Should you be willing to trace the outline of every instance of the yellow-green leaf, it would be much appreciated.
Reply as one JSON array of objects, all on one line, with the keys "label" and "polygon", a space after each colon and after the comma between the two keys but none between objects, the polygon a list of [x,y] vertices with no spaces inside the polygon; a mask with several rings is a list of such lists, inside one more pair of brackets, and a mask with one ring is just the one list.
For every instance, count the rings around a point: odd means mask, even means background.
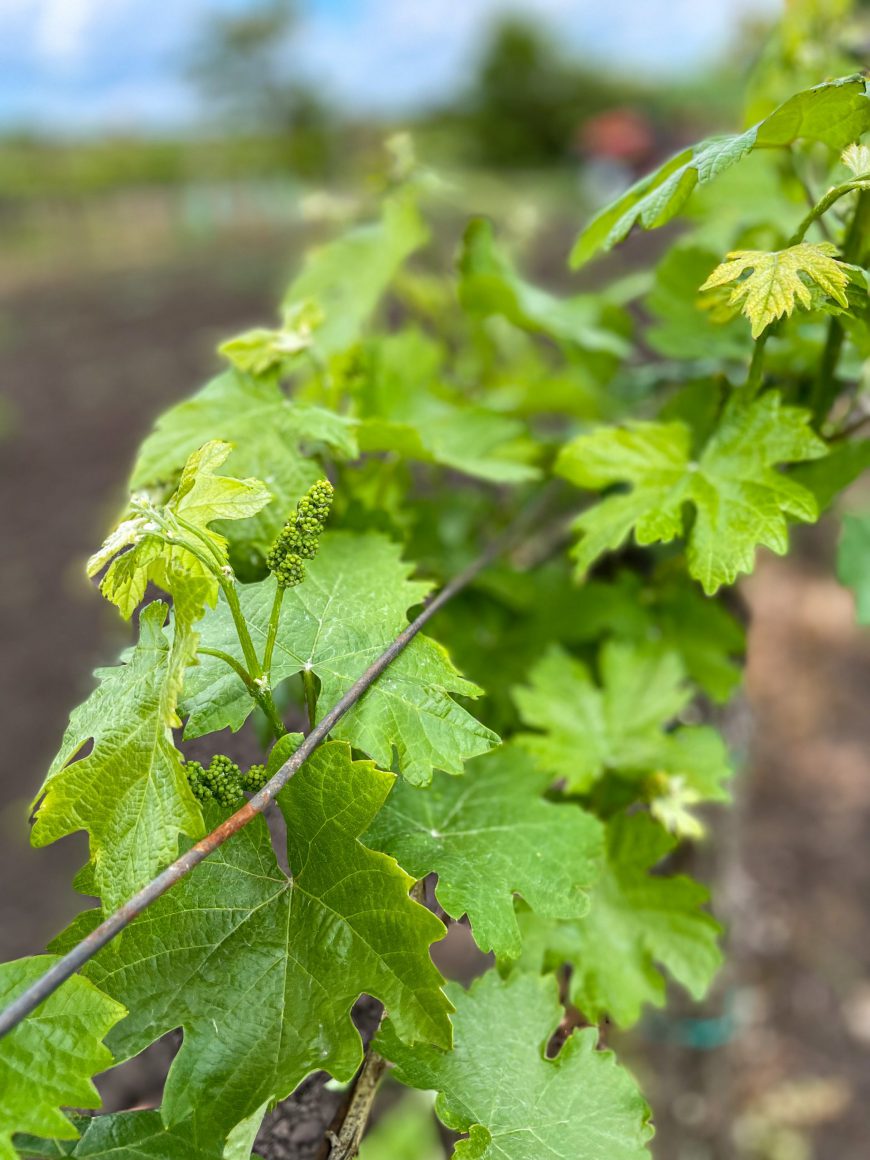
[{"label": "yellow-green leaf", "polygon": [[218,593],[217,569],[228,564],[227,541],[209,525],[216,520],[243,520],[257,514],[272,499],[268,488],[256,478],[240,479],[216,474],[232,451],[231,443],[213,439],[188,455],[177,488],[163,507],[151,502],[147,496],[134,496],[124,519],[87,564],[88,575],[94,575],[111,559],[100,586],[102,594],[128,619],[142,600],[150,581],[173,597],[175,627],[170,656],[170,675],[163,706],[165,723],[172,726],[180,724],[176,711],[186,667],[194,661],[198,637],[193,628],[208,606],[214,606]]},{"label": "yellow-green leaf", "polygon": [[703,291],[736,282],[728,303],[741,306],[742,313],[751,321],[753,338],[757,338],[766,327],[784,315],[791,316],[797,302],[807,310],[813,305],[809,282],[815,284],[844,308],[848,307],[846,290],[849,280],[848,270],[832,256],[838,252],[832,242],[815,243],[803,243],[778,251],[735,251],[727,254],[727,260],[715,269],[699,289]]}]

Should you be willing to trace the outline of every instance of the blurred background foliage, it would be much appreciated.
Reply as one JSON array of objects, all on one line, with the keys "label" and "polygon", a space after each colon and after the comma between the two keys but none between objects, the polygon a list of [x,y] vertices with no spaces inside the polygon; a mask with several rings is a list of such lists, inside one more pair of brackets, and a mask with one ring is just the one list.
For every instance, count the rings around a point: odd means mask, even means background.
[{"label": "blurred background foliage", "polygon": [[[794,88],[852,70],[861,62],[868,37],[863,4],[849,6],[846,0],[804,0],[786,5],[785,19],[776,26],[777,9],[769,3],[722,5],[732,11],[726,40],[699,63],[645,70],[603,54],[584,54],[575,37],[562,36],[548,0],[492,8],[444,90],[404,107],[401,98],[383,104],[347,99],[306,60],[304,0],[258,0],[212,6],[192,3],[191,30],[164,65],[191,104],[189,115],[155,121],[132,114],[121,130],[107,108],[97,120],[54,117],[0,108],[0,279],[19,255],[42,262],[122,261],[230,233],[353,211],[352,203],[378,166],[382,140],[397,128],[411,129],[422,161],[476,189],[487,189],[487,174],[521,174],[526,180],[500,183],[528,207],[530,188],[546,207],[556,196],[579,221],[595,203],[684,143],[739,122],[747,83],[759,58],[766,64],[750,92],[749,115],[754,120]],[[613,10],[618,44],[619,20],[656,21],[666,9],[661,5],[623,4]],[[690,5],[682,18],[688,37],[693,17]],[[333,192],[331,200],[311,195],[325,187]]]},{"label": "blurred background foliage", "polygon": [[[61,79],[52,112],[13,98],[17,76],[23,89],[39,88],[41,72],[13,62],[0,92],[0,281],[31,279],[43,269],[133,264],[233,236],[285,235],[302,221],[352,216],[381,164],[383,139],[398,128],[412,130],[418,157],[465,188],[475,209],[489,209],[492,196],[515,203],[528,222],[537,208],[551,218],[559,208],[579,221],[599,202],[684,143],[759,117],[794,89],[861,66],[869,36],[866,3],[846,0],[789,0],[782,14],[774,0],[714,5],[727,35],[712,45],[700,35],[712,18],[698,7],[627,2],[613,6],[610,52],[584,50],[576,35],[559,34],[572,9],[549,0],[530,0],[510,6],[473,0],[490,18],[477,20],[459,65],[444,71],[450,82],[420,99],[362,99],[340,90],[310,57],[306,0],[238,0],[210,3],[188,0],[187,33],[162,56],[163,83],[183,94],[176,117],[112,109],[112,88],[77,117],[75,78]],[[650,39],[668,11],[657,41],[675,29],[672,69],[665,45],[653,70],[618,59],[619,34],[633,22],[650,25]],[[21,0],[22,10],[49,22],[53,0]],[[679,38],[706,45],[696,64],[680,56]],[[68,23],[89,8],[87,0],[75,0],[58,19]],[[424,59],[434,17],[422,21],[418,51]],[[128,43],[109,49],[121,71]],[[414,63],[385,57],[392,69],[411,71]],[[15,51],[15,26],[9,23],[6,53]],[[346,52],[353,52],[354,27],[348,18]],[[334,3],[355,10],[343,0],[311,0],[315,7]],[[396,19],[412,21],[413,2]],[[68,115],[57,112],[68,92]],[[369,46],[360,43],[361,69]],[[389,23],[389,7],[378,18]]]}]

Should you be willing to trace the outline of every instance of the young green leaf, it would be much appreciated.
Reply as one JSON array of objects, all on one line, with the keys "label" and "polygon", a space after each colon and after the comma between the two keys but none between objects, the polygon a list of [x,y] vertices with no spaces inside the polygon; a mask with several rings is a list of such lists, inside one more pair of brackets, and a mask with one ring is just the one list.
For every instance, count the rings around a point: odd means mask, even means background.
[{"label": "young green leaf", "polygon": [[226,540],[210,526],[213,522],[239,520],[253,515],[269,503],[271,496],[264,484],[255,479],[240,480],[215,473],[231,453],[231,445],[213,439],[188,456],[175,491],[161,508],[144,496],[133,496],[127,516],[88,563],[88,575],[95,575],[111,559],[99,589],[128,619],[143,598],[149,581],[173,596],[173,633],[164,711],[167,725],[180,725],[175,709],[187,666],[195,659],[198,638],[194,628],[207,606],[216,604],[219,586],[217,572],[228,563]]},{"label": "young green leaf", "polygon": [[716,703],[725,703],[741,680],[739,660],[745,652],[745,632],[740,624],[721,602],[706,597],[685,573],[681,561],[669,561],[650,575],[640,575],[627,569],[621,570],[610,582],[590,580],[575,595],[574,641],[592,641],[606,635],[631,642],[658,642],[663,648],[678,653],[689,677]]},{"label": "young green leaf", "polygon": [[506,255],[497,246],[491,221],[475,218],[467,227],[459,263],[460,279],[458,290],[461,305],[469,313],[484,317],[500,315],[519,328],[546,335],[561,343],[576,345],[586,350],[602,351],[624,358],[630,351],[630,344],[622,337],[601,324],[602,303],[590,294],[565,299],[559,298],[521,278]]},{"label": "young green leaf", "polygon": [[392,452],[406,459],[439,464],[460,472],[496,483],[521,483],[538,477],[540,472],[525,461],[535,452],[523,423],[508,416],[496,414],[461,397],[451,398],[441,385],[443,373],[443,350],[419,330],[412,328],[373,342],[367,351],[363,381],[354,394],[360,422],[358,433],[361,450],[368,452]]},{"label": "young green leaf", "polygon": [[189,456],[182,470],[178,486],[166,505],[168,511],[200,532],[216,545],[220,544],[221,537],[211,531],[209,525],[216,520],[237,520],[252,516],[270,501],[271,496],[265,485],[256,479],[240,479],[218,475],[216,469],[222,465],[232,451],[231,445],[218,440],[211,440]]},{"label": "young green leaf", "polygon": [[21,1136],[13,1141],[23,1156],[37,1160],[55,1160],[61,1156],[93,1160],[251,1160],[251,1149],[263,1115],[263,1109],[233,1130],[227,1139],[198,1140],[190,1122],[167,1127],[163,1123],[159,1109],[118,1113],[95,1117],[73,1116],[73,1121],[81,1134],[80,1139],[72,1141]]},{"label": "young green leaf", "polygon": [[674,848],[676,841],[646,814],[618,815],[608,825],[606,866],[593,891],[591,909],[582,919],[559,923],[526,912],[520,916],[525,946],[516,970],[559,969],[565,962],[571,965],[571,1000],[589,1020],[597,1021],[607,1015],[624,1028],[636,1023],[645,1004],[663,1006],[665,999],[665,980],[656,964],[660,964],[697,999],[705,994],[722,960],[716,940],[721,928],[702,907],[709,894],[700,884],[685,876],[663,876],[649,872]]},{"label": "young green leaf", "polygon": [[633,422],[623,427],[606,427],[576,438],[561,450],[556,471],[582,488],[604,488],[616,483],[631,483],[630,492],[611,496],[580,514],[574,527],[583,534],[574,551],[581,577],[601,553],[621,547],[633,529],[638,545],[669,542],[684,532],[684,504],[691,503],[696,510],[687,549],[689,571],[711,595],[723,584],[733,583],[739,573],[753,571],[756,547],[762,545],[781,555],[787,550],[787,517],[812,522],[819,512],[813,493],[775,469],[777,465],[821,458],[828,450],[811,428],[809,411],[783,405],[777,392],[767,392],[750,403],[735,395],[697,461],[691,458],[691,432],[684,423]]},{"label": "young green leaf", "polygon": [[[196,839],[204,832],[201,812],[190,790],[165,717],[167,690],[174,680],[170,665],[170,650],[163,626],[168,607],[159,601],[145,607],[139,619],[140,638],[136,646],[117,667],[96,671],[100,683],[88,699],[73,712],[59,751],[36,798],[45,795],[37,810],[31,840],[38,847],[83,828],[90,834],[90,852],[99,894],[107,910],[114,910],[177,855],[180,832]],[[94,744],[87,756],[77,757],[90,740]]]},{"label": "young green leaf", "polygon": [[[278,797],[287,826],[288,877],[277,864],[265,821],[255,819],[128,927],[121,942],[109,944],[86,968],[87,976],[126,1005],[130,1013],[111,1036],[110,1045],[118,1058],[129,1058],[172,1027],[184,1027],[184,1043],[169,1072],[162,1112],[168,1127],[189,1121],[199,1140],[219,1139],[268,1100],[286,1096],[309,1072],[324,1069],[340,1080],[350,1080],[362,1057],[361,1041],[348,1013],[362,992],[384,1001],[402,1038],[450,1046],[449,1006],[428,953],[429,944],[443,935],[442,923],[407,895],[413,881],[389,857],[366,849],[358,840],[384,802],[395,778],[364,761],[352,761],[348,745],[332,741],[314,753]],[[94,919],[84,914],[61,939],[64,946],[80,937]],[[211,826],[226,816],[214,805],[206,813]],[[286,755],[279,749],[270,766]]]},{"label": "young green leaf", "polygon": [[311,347],[315,330],[323,323],[323,314],[317,303],[302,301],[285,310],[281,329],[253,328],[221,344],[219,351],[238,371],[259,377],[275,372],[279,374],[292,368],[299,355]]},{"label": "young green leaf", "polygon": [[236,371],[256,377],[260,377],[285,370],[311,343],[310,336],[306,338],[284,330],[258,327],[248,330],[221,344],[218,352],[225,357]]},{"label": "young green leaf", "polygon": [[398,783],[365,839],[366,843],[389,854],[418,879],[433,871],[438,874],[437,898],[448,914],[457,919],[467,912],[476,941],[482,950],[506,957],[516,956],[522,946],[514,911],[513,896],[518,892],[537,913],[563,918],[581,915],[587,911],[589,888],[597,876],[603,848],[603,832],[599,821],[573,804],[554,804],[541,798],[551,778],[537,771],[522,751],[509,746],[471,762],[460,780],[439,773],[431,786],[421,791],[405,782]]},{"label": "young green leaf", "polygon": [[[734,772],[732,759],[721,734],[712,726],[691,726],[671,730],[665,735],[658,760],[653,770],[653,788],[650,793],[652,813],[671,831],[698,838],[705,830],[694,818],[687,830],[666,821],[668,805],[666,799],[678,799],[684,794],[686,804],[705,802],[727,802],[731,797],[728,784]],[[657,795],[655,791],[655,782],[661,783]]]},{"label": "young green leaf", "polygon": [[611,640],[603,646],[600,654],[601,686],[595,684],[586,665],[553,646],[529,673],[529,686],[517,688],[514,695],[523,721],[541,732],[520,734],[519,741],[552,778],[565,779],[568,790],[583,793],[608,771],[630,774],[650,771],[661,767],[665,745],[665,729],[692,697],[679,656],[655,646],[639,646]]},{"label": "young green leaf", "polygon": [[571,255],[571,265],[578,267],[600,252],[609,250],[626,238],[636,224],[648,230],[664,225],[680,211],[696,187],[710,182],[756,148],[785,147],[800,139],[820,141],[839,151],[870,129],[870,107],[864,77],[857,75],[828,82],[795,94],[756,125],[740,134],[709,139],[681,152],[638,182],[595,216],[578,237]]},{"label": "young green leaf", "polygon": [[286,293],[283,304],[285,311],[301,303],[315,303],[322,310],[323,322],[312,334],[312,348],[323,358],[347,349],[358,339],[364,325],[407,257],[428,240],[428,231],[420,215],[413,192],[407,188],[385,199],[380,221],[358,227],[312,252],[307,258],[303,268]]},{"label": "young green leaf", "polygon": [[[263,483],[255,479],[240,480],[215,473],[231,453],[231,444],[213,439],[188,455],[176,487],[164,506],[152,504],[147,496],[134,496],[127,516],[88,562],[87,573],[92,577],[109,564],[100,589],[128,619],[143,598],[148,582],[155,581],[180,601],[186,598],[186,589],[194,588],[197,603],[215,602],[218,588],[215,569],[226,562],[226,541],[208,525],[217,520],[235,520],[250,517],[270,502],[271,494]],[[208,565],[201,561],[203,553],[209,560]]]},{"label": "young green leaf", "polygon": [[[94,1075],[107,1069],[114,1062],[111,1052],[101,1041],[125,1013],[124,1007],[83,978],[74,975],[0,1042],[0,1160],[15,1160],[18,1152],[11,1137],[18,1132],[69,1140],[78,1137],[76,1127],[61,1110],[61,1106],[91,1108],[100,1107],[100,1096],[91,1081]],[[44,974],[57,960],[53,956],[43,955],[0,964],[0,1008],[5,1006]]]},{"label": "young green leaf", "polygon": [[[308,566],[305,583],[285,591],[272,667],[272,686],[301,671],[313,672],[320,680],[318,718],[333,705],[407,624],[407,609],[423,600],[431,586],[426,582],[408,580],[413,567],[401,561],[401,548],[379,534],[324,533],[319,554]],[[346,740],[384,766],[392,766],[394,748],[400,772],[416,785],[429,781],[434,767],[461,775],[464,760],[490,750],[499,739],[453,700],[453,695],[475,697],[482,691],[459,675],[444,649],[430,638],[418,636],[335,728],[332,735]],[[237,731],[252,711],[253,703],[242,681],[222,662],[206,655],[188,675],[183,710],[190,714],[185,735],[199,736],[228,726]],[[263,652],[276,584],[271,576],[264,581],[238,587],[241,606],[256,646]],[[202,620],[203,644],[238,655],[239,647],[228,611],[221,605]]]},{"label": "young green leaf", "polygon": [[386,1021],[376,1040],[377,1049],[396,1064],[393,1075],[408,1086],[437,1090],[436,1112],[449,1129],[470,1134],[453,1151],[457,1160],[557,1160],[574,1156],[589,1160],[644,1160],[649,1154],[646,1146],[653,1134],[648,1108],[630,1075],[618,1066],[612,1053],[596,1049],[598,1030],[589,1028],[571,1033],[556,1058],[548,1058],[545,1050],[563,1015],[555,980],[518,974],[506,981],[489,971],[465,990],[453,983],[446,989],[455,1006],[453,1051],[446,1053],[423,1047],[409,1048],[398,1039],[391,1020]]},{"label": "young green leaf", "polygon": [[199,393],[166,411],[142,446],[129,483],[132,491],[149,490],[174,479],[189,454],[207,439],[219,438],[233,445],[224,469],[237,477],[253,476],[265,480],[274,501],[246,519],[219,523],[216,529],[243,553],[265,552],[280,529],[293,503],[324,473],[316,460],[304,455],[305,444],[322,444],[340,458],[354,457],[357,453],[352,421],[321,408],[297,403],[288,398],[273,379],[257,379],[229,370],[210,381]]},{"label": "young green leaf", "polygon": [[849,307],[846,291],[849,281],[848,270],[833,257],[838,249],[830,242],[814,243],[802,243],[777,252],[742,250],[729,253],[725,262],[719,265],[699,288],[704,291],[736,282],[729,299],[729,305],[741,304],[741,311],[751,321],[752,338],[758,338],[766,327],[784,315],[791,316],[797,300],[806,310],[812,307],[812,297],[805,278],[812,282],[844,308]]},{"label": "young green leaf", "polygon": [[870,147],[854,142],[843,151],[840,159],[842,164],[846,166],[856,177],[861,177],[870,173]]}]

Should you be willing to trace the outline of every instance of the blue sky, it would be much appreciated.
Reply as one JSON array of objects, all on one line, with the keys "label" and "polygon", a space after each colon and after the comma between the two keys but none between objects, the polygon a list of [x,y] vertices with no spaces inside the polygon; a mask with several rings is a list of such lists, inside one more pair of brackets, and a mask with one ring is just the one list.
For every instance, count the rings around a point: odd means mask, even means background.
[{"label": "blue sky", "polygon": [[[300,0],[302,15],[292,59],[336,99],[362,111],[392,114],[434,102],[452,92],[468,71],[493,18],[509,10],[524,13],[552,28],[561,40],[589,58],[632,70],[674,75],[714,58],[726,47],[741,19],[778,11],[781,0],[575,0]],[[184,63],[209,13],[245,9],[251,0],[77,0],[0,0],[0,123],[43,126],[73,130],[128,129],[149,131],[195,123],[200,111],[195,94],[183,80]]]}]

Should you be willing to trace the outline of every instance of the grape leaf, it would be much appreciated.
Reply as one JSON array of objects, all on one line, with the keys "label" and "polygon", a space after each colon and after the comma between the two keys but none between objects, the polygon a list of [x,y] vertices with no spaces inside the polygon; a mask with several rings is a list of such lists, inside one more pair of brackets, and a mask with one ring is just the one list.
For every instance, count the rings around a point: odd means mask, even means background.
[{"label": "grape leaf", "polygon": [[213,521],[246,519],[269,503],[271,496],[265,485],[257,479],[239,479],[215,474],[232,451],[231,444],[213,439],[189,454],[185,462],[176,488],[162,507],[143,496],[134,496],[125,518],[88,562],[87,573],[93,577],[109,562],[100,590],[128,618],[141,601],[150,580],[172,593],[176,600],[186,600],[188,588],[197,592],[197,604],[215,603],[219,586],[212,569],[197,557],[210,550],[219,564],[226,564],[226,540],[209,526]]},{"label": "grape leaf", "polygon": [[847,269],[832,257],[838,248],[830,242],[817,243],[801,243],[776,252],[745,250],[729,252],[725,262],[716,267],[699,289],[703,291],[737,282],[730,295],[729,305],[741,304],[741,311],[750,320],[752,337],[757,339],[766,327],[784,315],[791,316],[797,301],[808,310],[813,302],[809,287],[801,276],[807,278],[844,308],[848,308],[846,289],[850,279]]},{"label": "grape leaf", "polygon": [[[300,671],[311,671],[321,680],[317,716],[322,717],[407,624],[407,609],[421,601],[430,589],[429,583],[407,579],[412,568],[400,560],[401,549],[381,535],[334,532],[322,536],[320,553],[307,567],[306,582],[285,592],[272,668],[272,686]],[[499,739],[453,700],[452,693],[474,698],[482,691],[459,675],[442,646],[423,635],[417,637],[333,730],[333,736],[345,739],[384,766],[391,767],[395,748],[399,771],[413,783],[427,782],[434,768],[461,775],[464,760],[490,750]],[[252,711],[252,702],[241,680],[221,661],[207,656],[188,674],[183,711],[190,713],[185,736],[199,736],[228,726],[237,731]],[[239,598],[255,644],[263,652],[276,581],[270,577],[258,583],[238,586]],[[230,614],[222,605],[207,614],[201,625],[203,644],[241,656]]]},{"label": "grape leaf", "polygon": [[233,448],[221,440],[211,440],[189,456],[182,470],[178,486],[166,506],[169,511],[208,537],[213,544],[219,545],[221,537],[208,527],[213,521],[242,519],[251,516],[268,503],[271,497],[264,484],[257,479],[240,479],[216,475],[216,468],[223,464]]},{"label": "grape leaf", "polygon": [[21,1154],[29,1160],[52,1160],[63,1157],[115,1160],[251,1160],[251,1149],[262,1118],[262,1111],[233,1130],[226,1142],[219,1140],[197,1142],[189,1122],[165,1128],[159,1109],[117,1113],[95,1117],[73,1116],[73,1121],[81,1134],[80,1140],[64,1141],[25,1136],[17,1137],[14,1142]]},{"label": "grape leaf", "polygon": [[282,373],[290,370],[299,353],[311,345],[311,339],[289,330],[258,327],[247,330],[220,344],[219,353],[225,357],[236,371],[258,377],[266,376],[274,372]]},{"label": "grape leaf", "polygon": [[524,951],[514,970],[556,970],[566,963],[571,964],[571,1001],[593,1022],[607,1015],[624,1028],[636,1022],[644,1005],[663,1006],[665,999],[665,979],[656,965],[660,964],[697,999],[706,992],[722,960],[717,942],[720,926],[702,907],[709,895],[705,888],[690,878],[648,873],[677,843],[645,813],[618,815],[608,825],[606,867],[593,890],[590,912],[583,918],[560,923],[526,912],[520,915],[524,938]]},{"label": "grape leaf", "polygon": [[422,220],[412,190],[404,189],[384,200],[381,221],[358,227],[314,251],[307,257],[304,267],[287,291],[283,304],[285,311],[300,303],[316,303],[323,312],[323,321],[313,333],[312,346],[322,358],[347,349],[358,339],[363,327],[405,259],[428,240],[428,232]]},{"label": "grape leaf", "polygon": [[225,469],[240,478],[249,475],[264,480],[274,501],[247,519],[217,527],[244,554],[267,551],[295,502],[323,473],[315,458],[306,457],[302,449],[308,444],[323,444],[340,457],[355,457],[357,450],[351,421],[323,409],[294,402],[287,397],[272,378],[258,379],[229,370],[213,379],[193,397],[166,411],[142,446],[130,480],[131,491],[148,490],[173,478],[191,452],[206,439],[220,438],[233,445]]},{"label": "grape leaf", "polygon": [[523,721],[542,732],[521,734],[518,742],[532,754],[540,768],[555,778],[565,779],[569,791],[584,792],[608,771],[630,773],[657,769],[662,761],[665,728],[692,698],[679,657],[658,647],[609,640],[600,651],[601,686],[596,686],[586,665],[553,645],[530,672],[528,685],[515,690],[515,699]]},{"label": "grape leaf", "polygon": [[623,427],[606,427],[578,437],[562,448],[555,470],[581,488],[602,488],[618,482],[633,484],[629,493],[612,495],[580,514],[574,525],[583,535],[573,552],[581,577],[602,552],[619,548],[633,529],[639,545],[670,541],[684,532],[683,505],[691,502],[696,510],[687,552],[689,570],[709,595],[753,568],[756,547],[761,544],[782,555],[787,549],[787,517],[812,522],[819,511],[813,493],[775,469],[777,464],[816,459],[826,454],[826,445],[812,432],[808,411],[783,405],[777,392],[768,392],[748,403],[735,394],[697,460],[691,458],[691,432],[684,423],[632,422]]},{"label": "grape leaf", "polygon": [[438,874],[437,899],[448,914],[457,919],[467,912],[476,942],[483,951],[493,950],[498,956],[515,956],[522,947],[512,897],[517,891],[537,913],[564,918],[586,913],[589,887],[597,876],[603,841],[600,822],[573,804],[554,804],[541,798],[551,778],[535,770],[526,754],[510,746],[468,763],[463,779],[437,775],[432,785],[421,791],[405,782],[398,783],[365,839],[366,843],[391,855],[417,879],[433,871]]},{"label": "grape leaf", "polygon": [[639,643],[656,641],[663,647],[679,654],[689,677],[716,703],[726,702],[741,679],[741,669],[734,659],[742,657],[745,649],[745,634],[740,624],[720,602],[705,596],[675,563],[670,561],[647,578],[624,568],[609,582],[593,580],[586,582],[576,595],[574,640],[591,641],[605,635]]},{"label": "grape leaf", "polygon": [[579,235],[571,255],[571,266],[578,267],[600,252],[609,250],[626,238],[635,225],[653,229],[666,224],[682,209],[696,187],[710,182],[757,148],[785,147],[800,139],[821,141],[838,150],[855,141],[870,127],[870,108],[863,76],[855,75],[828,82],[795,94],[753,127],[739,134],[706,140],[677,154],[652,173],[646,176],[597,214]]},{"label": "grape leaf", "polygon": [[844,517],[837,558],[837,570],[840,581],[853,590],[856,604],[856,616],[859,624],[870,624],[870,516],[849,514]]},{"label": "grape leaf", "polygon": [[133,496],[126,518],[88,563],[87,571],[92,577],[111,559],[100,586],[102,594],[118,607],[125,619],[130,617],[143,598],[149,581],[173,596],[174,628],[163,712],[167,725],[180,725],[176,710],[186,667],[195,660],[197,641],[195,626],[207,606],[215,604],[218,594],[217,568],[227,565],[227,541],[209,525],[216,521],[244,520],[268,504],[271,497],[264,484],[255,479],[240,480],[215,473],[231,452],[230,444],[212,439],[187,457],[177,487],[162,508],[143,496]]},{"label": "grape leaf", "polygon": [[[348,1013],[362,992],[384,1001],[402,1037],[450,1046],[449,1005],[440,989],[441,978],[428,957],[429,943],[443,935],[442,923],[407,896],[412,880],[388,856],[365,849],[358,840],[387,796],[395,778],[365,761],[352,761],[348,745],[330,741],[307,761],[277,798],[286,822],[289,878],[277,864],[265,820],[255,819],[126,929],[122,943],[109,944],[85,969],[89,978],[125,1004],[131,1013],[113,1033],[109,1043],[118,1058],[129,1058],[172,1027],[184,1026],[184,1042],[170,1069],[163,1100],[163,1120],[170,1127],[189,1120],[198,1140],[219,1139],[268,1100],[287,1095],[309,1072],[324,1069],[340,1080],[350,1080],[362,1057],[361,1041]],[[94,920],[85,914],[62,936],[59,945],[71,945]],[[210,826],[217,825],[226,814],[212,804],[205,813]],[[278,744],[269,764],[273,771],[287,755]]]},{"label": "grape leaf", "polygon": [[467,227],[459,262],[460,278],[458,290],[461,305],[469,313],[483,316],[500,315],[521,329],[544,334],[561,343],[574,344],[588,350],[606,352],[622,358],[630,352],[630,344],[619,335],[601,325],[601,300],[593,295],[578,295],[564,300],[522,279],[506,256],[496,245],[492,223],[486,219],[473,219]]},{"label": "grape leaf", "polygon": [[410,401],[413,418],[384,420],[370,419],[360,426],[359,436],[361,450],[372,452],[389,451],[415,461],[437,463],[461,473],[493,483],[517,484],[540,478],[540,470],[523,461],[531,450],[523,423],[509,417],[496,415],[479,408],[457,406],[441,400],[420,396]]},{"label": "grape leaf", "polygon": [[[191,793],[163,711],[167,686],[173,679],[169,662],[169,646],[163,627],[168,607],[155,601],[144,609],[139,619],[139,641],[124,662],[112,668],[97,670],[98,687],[71,716],[61,747],[37,796],[45,795],[38,808],[32,832],[33,845],[43,846],[80,829],[88,830],[98,892],[107,910],[114,910],[177,855],[179,832],[196,839],[204,832],[200,810]],[[87,756],[76,758],[90,739],[94,746]]]},{"label": "grape leaf", "polygon": [[569,791],[588,792],[607,773],[617,774],[621,784],[603,784],[604,799],[611,798],[608,808],[638,794],[638,783],[655,816],[672,832],[692,837],[701,837],[705,828],[690,808],[703,801],[729,801],[726,784],[732,773],[730,757],[720,735],[712,727],[668,727],[690,695],[682,682],[683,670],[677,655],[656,646],[612,641],[602,646],[599,663],[603,687],[595,686],[586,667],[554,646],[530,672],[530,686],[513,690],[523,721],[543,731],[518,735],[518,744],[526,748],[551,779],[563,779]]},{"label": "grape leaf", "polygon": [[323,312],[317,303],[303,301],[285,309],[280,329],[271,329],[259,327],[244,332],[221,344],[218,351],[240,372],[257,376],[264,376],[274,372],[282,374],[291,370],[301,353],[312,346],[314,331],[323,323]]},{"label": "grape leaf", "polygon": [[[75,1140],[77,1127],[60,1111],[61,1105],[92,1108],[101,1106],[99,1095],[90,1077],[105,1070],[114,1062],[111,1052],[101,1041],[125,1013],[124,1008],[85,979],[75,976],[70,978],[0,1042],[0,1160],[15,1160],[17,1152],[11,1137],[18,1132]],[[4,1007],[58,961],[55,956],[42,955],[0,964],[0,1009]]]},{"label": "grape leaf", "polygon": [[436,1112],[449,1129],[470,1134],[453,1151],[457,1160],[559,1160],[574,1156],[589,1160],[641,1160],[649,1155],[646,1146],[653,1133],[647,1105],[629,1074],[618,1066],[612,1052],[596,1050],[598,1031],[592,1028],[572,1032],[555,1058],[547,1058],[546,1047],[563,1014],[555,979],[518,974],[504,981],[492,970],[475,981],[467,992],[455,983],[446,988],[454,1006],[454,1049],[447,1054],[425,1047],[409,1048],[399,1040],[389,1019],[376,1039],[376,1048],[396,1065],[392,1074],[408,1086],[437,1090]]},{"label": "grape leaf", "polygon": [[646,331],[645,340],[657,352],[669,358],[707,360],[716,358],[744,361],[751,345],[745,329],[738,319],[722,319],[699,296],[699,287],[716,261],[715,252],[696,245],[683,244],[669,249],[656,268],[653,285],[643,304],[656,321]]},{"label": "grape leaf", "polygon": [[455,400],[438,391],[443,359],[442,348],[420,331],[412,328],[372,343],[367,350],[366,373],[355,394],[360,422],[358,433],[361,450],[369,452],[390,451],[409,459],[440,464],[468,475],[499,483],[518,483],[537,478],[541,473],[524,461],[535,452],[522,422],[507,416],[495,414],[462,398]]}]

